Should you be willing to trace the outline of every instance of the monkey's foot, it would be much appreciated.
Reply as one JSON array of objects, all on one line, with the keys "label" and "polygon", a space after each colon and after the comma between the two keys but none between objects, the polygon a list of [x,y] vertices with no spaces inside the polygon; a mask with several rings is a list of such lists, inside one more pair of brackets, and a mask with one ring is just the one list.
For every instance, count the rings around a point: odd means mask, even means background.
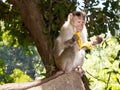
[{"label": "monkey's foot", "polygon": [[79,75],[80,73],[81,78],[85,72],[80,66],[77,66],[74,71],[78,73]]}]

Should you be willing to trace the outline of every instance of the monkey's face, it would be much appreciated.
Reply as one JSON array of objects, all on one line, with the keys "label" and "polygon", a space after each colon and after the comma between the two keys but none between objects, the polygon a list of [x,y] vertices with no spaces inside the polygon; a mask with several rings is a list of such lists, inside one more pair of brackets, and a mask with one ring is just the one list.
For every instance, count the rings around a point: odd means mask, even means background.
[{"label": "monkey's face", "polygon": [[85,20],[83,20],[83,18],[76,16],[75,17],[74,15],[73,20],[74,25],[78,31],[82,31],[83,28],[85,24]]}]

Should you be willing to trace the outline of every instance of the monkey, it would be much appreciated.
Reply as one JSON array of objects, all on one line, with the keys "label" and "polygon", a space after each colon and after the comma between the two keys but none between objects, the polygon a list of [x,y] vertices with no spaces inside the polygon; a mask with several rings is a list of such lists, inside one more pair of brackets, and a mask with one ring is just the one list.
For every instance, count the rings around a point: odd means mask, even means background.
[{"label": "monkey", "polygon": [[[87,30],[85,25],[85,21],[86,13],[81,11],[82,12],[76,11],[72,11],[74,12],[71,12],[68,16],[67,20],[62,26],[60,30],[59,36],[56,38],[54,48],[54,53],[55,63],[57,67],[60,70],[58,71],[54,74],[54,75],[44,79],[40,82],[40,85],[50,80],[57,78],[59,76],[64,74],[65,73],[69,73],[73,71],[75,71],[81,74],[82,72],[82,68],[80,67],[82,67],[85,55],[86,46],[85,46],[82,48],[81,49],[77,41],[79,40],[79,36],[80,35],[81,37],[80,38],[82,42],[82,43],[86,43],[88,42],[87,37]],[[75,32],[80,32],[80,33],[75,34],[77,33]],[[76,34],[80,34],[78,35]]]},{"label": "monkey", "polygon": [[[85,54],[85,50],[87,49],[91,49],[92,45],[94,45],[101,42],[104,35],[91,38],[91,41],[88,41],[87,37],[88,39],[87,29],[85,25],[86,21],[85,22],[86,14],[86,13],[82,11],[72,11],[68,16],[67,20],[62,26],[60,30],[60,32],[58,36],[55,41],[54,50],[54,55],[56,67],[58,68],[58,71],[56,73],[49,77],[41,80],[42,81],[38,84],[40,85],[47,82],[48,81],[52,80],[66,73],[69,73],[73,71],[77,72],[81,77],[84,75],[84,69],[83,71],[82,66],[84,62]],[[79,41],[81,42],[78,42]],[[83,45],[80,45],[81,44]]]},{"label": "monkey", "polygon": [[[60,32],[58,36],[55,41],[54,52],[55,63],[57,68],[60,70],[58,71],[54,74],[55,75],[49,77],[42,80],[41,83],[42,84],[59,76],[64,74],[65,73],[69,73],[73,71],[74,71],[80,74],[81,77],[84,73],[83,69],[82,68],[83,63],[84,61],[85,55],[85,51],[86,49],[90,49],[91,46],[95,44],[96,44],[98,38],[101,42],[101,38],[100,40],[98,35],[97,39],[93,38],[95,39],[95,42],[91,40],[89,43],[87,39],[88,38],[87,29],[85,25],[86,21],[85,22],[86,14],[86,13],[82,11],[81,12],[79,11],[74,11],[72,12],[68,15],[67,21],[62,25],[62,26],[60,30]],[[79,43],[83,45],[80,47]],[[80,41],[81,41],[81,43],[77,42]]]},{"label": "monkey", "polygon": [[[84,73],[82,69],[82,67],[84,60],[85,54],[85,50],[95,43],[96,42],[90,41],[92,42],[88,42],[87,37],[88,37],[87,32],[87,30],[85,24],[86,13],[82,11],[81,12],[79,11],[73,11],[73,12],[69,14],[67,20],[62,26],[60,30],[59,36],[57,37],[55,41],[54,52],[55,63],[57,67],[60,70],[54,74],[55,75],[49,77],[42,80],[39,84],[40,85],[46,82],[56,78],[59,76],[64,74],[65,73],[69,73],[73,71],[78,72],[80,75],[81,77]],[[81,48],[78,42],[78,41],[81,41],[81,45],[82,43],[83,45],[82,47]],[[83,44],[86,44],[87,42],[87,45],[85,45]],[[77,35],[76,33],[77,31]]]},{"label": "monkey", "polygon": [[85,55],[85,50],[87,49],[91,49],[92,47],[92,45],[94,45],[98,43],[101,43],[102,41],[102,39],[104,35],[100,35],[96,37],[93,37],[95,38],[90,40],[92,41],[88,41],[87,37],[88,39],[87,29],[85,25],[86,21],[85,22],[86,17],[86,13],[82,11],[81,12],[79,11],[75,11],[73,12],[68,15],[68,19],[67,20],[63,25],[61,28],[60,33],[56,40],[55,45],[55,61],[56,65],[59,70],[65,72],[63,73],[68,73],[72,71],[75,71],[80,73],[82,77],[84,70],[83,71],[82,66],[84,61]]},{"label": "monkey", "polygon": [[[74,70],[76,71],[77,70],[81,70],[82,65],[83,65],[85,54],[86,47],[80,48],[79,44],[77,43],[78,39],[78,35],[74,34],[77,32],[81,32],[79,33],[81,37],[80,36],[81,40],[79,40],[83,43],[87,43],[88,42],[87,37],[87,30],[85,25],[85,21],[86,13],[81,11],[82,12],[78,11],[75,11],[73,12],[68,15],[68,19],[67,20],[63,25],[61,28],[60,33],[56,40],[55,45],[55,62],[58,69],[66,73],[68,73]],[[93,43],[88,43],[91,44]]]}]

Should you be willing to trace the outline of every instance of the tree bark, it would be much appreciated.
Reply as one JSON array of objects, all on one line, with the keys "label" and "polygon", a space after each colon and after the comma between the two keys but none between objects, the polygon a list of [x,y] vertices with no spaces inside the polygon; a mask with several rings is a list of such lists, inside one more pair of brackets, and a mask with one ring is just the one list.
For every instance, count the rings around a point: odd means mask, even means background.
[{"label": "tree bark", "polygon": [[37,0],[9,0],[10,3],[13,4],[13,7],[17,8],[19,11],[22,19],[29,31],[33,41],[34,41],[39,53],[43,60],[42,60],[45,65],[46,63],[46,66],[49,62],[49,58],[48,45],[48,39],[47,34],[46,36],[43,32],[43,30],[47,29],[45,27],[45,23],[43,19],[42,15],[39,10],[35,1]]},{"label": "tree bark", "polygon": [[64,74],[60,76],[45,83],[44,82],[41,86],[40,83],[41,81],[40,80],[32,82],[22,83],[15,83],[5,84],[1,86],[0,85],[0,90],[85,90],[84,85],[81,79],[81,78],[78,73],[72,72],[71,73],[65,74]]}]

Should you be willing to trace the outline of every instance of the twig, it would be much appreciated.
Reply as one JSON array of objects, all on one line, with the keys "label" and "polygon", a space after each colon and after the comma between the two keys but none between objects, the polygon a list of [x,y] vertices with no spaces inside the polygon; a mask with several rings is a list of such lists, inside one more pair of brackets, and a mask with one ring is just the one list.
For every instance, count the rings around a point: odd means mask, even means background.
[{"label": "twig", "polygon": [[99,81],[101,81],[105,83],[107,83],[105,81],[94,76],[90,73],[87,71],[86,71],[88,74]]}]

